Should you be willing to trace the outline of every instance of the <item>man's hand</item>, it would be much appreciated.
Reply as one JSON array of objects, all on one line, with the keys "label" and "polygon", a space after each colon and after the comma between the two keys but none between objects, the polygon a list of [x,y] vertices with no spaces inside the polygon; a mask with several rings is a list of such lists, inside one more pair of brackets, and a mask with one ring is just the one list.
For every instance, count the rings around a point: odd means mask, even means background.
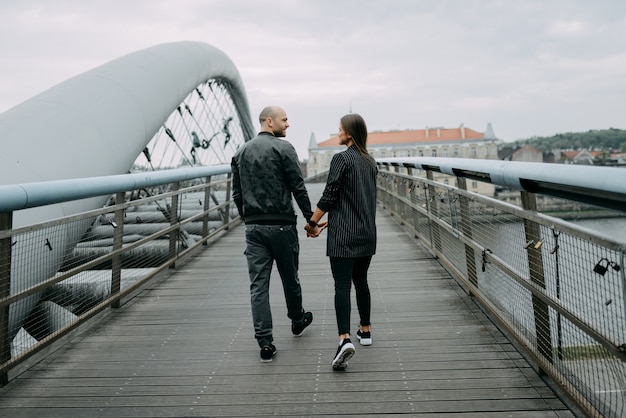
[{"label": "man's hand", "polygon": [[315,237],[319,236],[320,232],[318,225],[314,226],[312,226],[308,224],[306,224],[304,228],[306,230],[307,236],[307,237],[311,237],[315,238]]},{"label": "man's hand", "polygon": [[308,224],[305,225],[305,229],[307,233],[307,237],[311,237],[314,238],[318,237],[321,233],[327,226],[327,222],[321,222],[314,227]]}]

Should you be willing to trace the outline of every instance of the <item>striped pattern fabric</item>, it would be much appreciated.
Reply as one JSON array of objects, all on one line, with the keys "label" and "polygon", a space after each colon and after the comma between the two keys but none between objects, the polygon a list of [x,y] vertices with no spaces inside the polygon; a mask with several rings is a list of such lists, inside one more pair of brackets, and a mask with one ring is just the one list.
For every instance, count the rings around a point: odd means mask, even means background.
[{"label": "striped pattern fabric", "polygon": [[375,222],[376,206],[376,176],[378,172],[376,165],[361,156],[355,146],[351,146],[344,151],[334,155],[331,161],[327,184],[317,206],[328,214],[327,257],[353,258],[374,255],[376,250],[376,226]]}]

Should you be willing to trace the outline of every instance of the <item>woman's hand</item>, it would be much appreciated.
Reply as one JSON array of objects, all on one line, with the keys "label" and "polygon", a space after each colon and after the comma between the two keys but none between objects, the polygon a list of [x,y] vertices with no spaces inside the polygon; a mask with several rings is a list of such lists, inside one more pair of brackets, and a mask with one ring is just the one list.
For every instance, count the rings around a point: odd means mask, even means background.
[{"label": "woman's hand", "polygon": [[327,222],[325,222],[327,221],[321,222],[315,226],[314,227],[308,224],[305,225],[305,229],[307,233],[307,237],[311,237],[314,238],[318,237],[321,233],[327,226]]}]

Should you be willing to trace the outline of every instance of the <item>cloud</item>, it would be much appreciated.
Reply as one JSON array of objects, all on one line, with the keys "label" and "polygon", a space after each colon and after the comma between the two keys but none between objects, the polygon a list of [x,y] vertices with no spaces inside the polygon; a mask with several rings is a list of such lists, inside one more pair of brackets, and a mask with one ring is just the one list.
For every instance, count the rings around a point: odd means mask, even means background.
[{"label": "cloud", "polygon": [[207,42],[223,50],[237,66],[247,90],[253,119],[265,104],[279,104],[287,110],[291,125],[288,136],[304,159],[311,132],[320,142],[336,132],[339,117],[350,111],[362,113],[372,130],[464,125],[480,131],[491,121],[498,136],[506,141],[561,132],[626,127],[621,102],[626,82],[626,2],[615,0],[596,2],[569,0],[512,2],[500,0],[391,0],[384,2],[365,2],[354,0],[275,0],[271,1],[239,0],[128,1],[24,0],[0,4],[3,25],[0,29],[0,48],[3,54],[3,77],[0,81],[0,112],[5,110],[59,82],[125,54],[157,44],[182,40]]}]

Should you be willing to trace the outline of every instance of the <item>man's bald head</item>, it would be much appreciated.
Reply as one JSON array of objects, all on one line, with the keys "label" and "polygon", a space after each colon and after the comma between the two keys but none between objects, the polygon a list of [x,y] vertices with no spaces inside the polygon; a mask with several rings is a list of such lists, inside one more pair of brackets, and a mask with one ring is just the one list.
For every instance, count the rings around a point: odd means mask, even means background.
[{"label": "man's bald head", "polygon": [[288,120],[285,110],[278,106],[267,106],[260,112],[259,119],[261,126],[261,130],[263,131],[272,133],[275,137],[286,137],[286,129],[289,127]]}]

